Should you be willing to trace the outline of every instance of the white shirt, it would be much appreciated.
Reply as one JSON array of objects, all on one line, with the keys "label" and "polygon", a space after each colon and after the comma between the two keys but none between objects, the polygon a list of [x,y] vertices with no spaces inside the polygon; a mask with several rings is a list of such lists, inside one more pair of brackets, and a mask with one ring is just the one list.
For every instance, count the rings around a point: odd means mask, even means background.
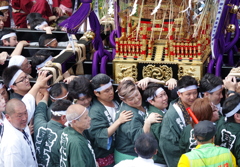
[{"label": "white shirt", "polygon": [[118,109],[118,105],[114,102],[114,106],[116,107],[112,107],[106,106],[104,105],[107,110],[113,121],[114,122],[115,122],[117,107]]},{"label": "white shirt", "polygon": [[114,166],[115,167],[158,167],[158,165],[154,164],[154,163],[153,159],[146,159],[139,157],[136,158],[132,160],[126,160],[122,161]]},{"label": "white shirt", "polygon": [[[3,167],[38,167],[35,154],[36,155],[32,139],[30,133],[29,127],[27,125],[24,129],[24,130],[28,136],[28,138],[31,143],[31,148],[30,146],[24,138],[24,137],[23,133],[14,127],[12,125],[7,119],[4,119],[4,130],[2,140],[0,146],[0,166]],[[33,115],[35,110],[35,101],[34,97],[30,94],[28,94],[24,96],[22,100],[25,104],[27,109],[28,115],[28,122],[29,122]],[[33,156],[34,154],[35,159],[34,161]]]}]

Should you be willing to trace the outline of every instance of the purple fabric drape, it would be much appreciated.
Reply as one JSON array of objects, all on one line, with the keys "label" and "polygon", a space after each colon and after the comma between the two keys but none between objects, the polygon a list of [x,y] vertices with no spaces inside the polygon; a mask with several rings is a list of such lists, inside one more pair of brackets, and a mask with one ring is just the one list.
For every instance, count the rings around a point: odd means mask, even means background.
[{"label": "purple fabric drape", "polygon": [[68,33],[75,34],[76,34],[79,28],[84,21],[89,17],[90,26],[92,30],[95,34],[95,37],[92,42],[95,49],[96,50],[93,56],[92,65],[92,76],[94,76],[98,74],[99,63],[101,63],[100,70],[101,73],[105,73],[106,75],[106,67],[108,60],[112,60],[112,55],[106,50],[104,48],[100,34],[100,24],[98,19],[96,15],[92,10],[92,0],[81,0],[81,3],[77,11],[70,17],[66,20],[59,24],[60,26],[65,27],[66,27]]}]

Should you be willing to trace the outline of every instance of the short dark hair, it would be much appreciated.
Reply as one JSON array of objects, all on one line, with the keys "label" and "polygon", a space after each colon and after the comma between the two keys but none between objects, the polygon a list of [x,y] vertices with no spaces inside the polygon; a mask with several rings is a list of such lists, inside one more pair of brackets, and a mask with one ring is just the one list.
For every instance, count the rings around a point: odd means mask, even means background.
[{"label": "short dark hair", "polygon": [[39,38],[39,47],[47,47],[45,46],[47,42],[57,37],[54,36],[56,35],[50,34],[42,34]]},{"label": "short dark hair", "polygon": [[103,84],[106,84],[110,82],[111,80],[111,79],[108,75],[100,73],[101,74],[98,74],[92,78],[91,83],[93,90],[94,90],[100,87],[102,83]]},{"label": "short dark hair", "polygon": [[30,27],[31,30],[35,30],[35,27],[45,21],[47,20],[43,18],[41,16],[40,18],[36,18],[29,23]]},{"label": "short dark hair", "polygon": [[[5,35],[8,34],[12,33],[16,33],[16,31],[12,29],[2,29],[4,30],[0,31],[0,39]],[[2,47],[3,45],[3,40],[0,40],[0,44]],[[10,42],[10,37],[5,39],[6,41]]]},{"label": "short dark hair", "polygon": [[80,76],[75,78],[69,83],[68,87],[69,93],[69,100],[77,99],[79,98],[79,94],[82,93],[86,95],[88,97],[92,97],[94,96],[90,81],[86,78],[82,76]]},{"label": "short dark hair", "polygon": [[[65,99],[61,99],[56,101],[52,104],[52,106],[51,110],[56,112],[57,111],[66,111],[67,109],[72,103],[71,101]],[[56,120],[59,120],[60,118],[60,116],[54,116],[52,113],[52,118]]]},{"label": "short dark hair", "polygon": [[62,82],[60,83],[55,83],[55,84],[51,86],[51,88],[49,92],[50,95],[55,98],[56,97],[62,94],[62,88],[66,89],[67,91],[68,89],[67,84],[66,84]]},{"label": "short dark hair", "polygon": [[[236,93],[234,95],[230,96],[225,100],[223,104],[222,111],[223,115],[226,116],[226,114],[233,110],[240,102],[240,94]],[[227,122],[235,122],[234,115],[232,116],[227,118]],[[240,113],[240,109],[239,111],[236,112],[239,113]]]},{"label": "short dark hair", "polygon": [[178,79],[177,86],[178,89],[189,87],[188,86],[194,85],[198,86],[198,83],[195,78],[194,78],[190,76],[183,76],[179,81]]},{"label": "short dark hair", "polygon": [[216,76],[215,75],[210,73],[206,73],[202,79],[201,78],[200,85],[200,90],[201,92],[205,92],[211,90],[219,85],[223,85],[223,82],[221,78]]},{"label": "short dark hair", "polygon": [[2,74],[3,81],[6,86],[8,87],[11,80],[17,71],[20,70],[20,67],[19,67],[15,65],[10,67],[5,68],[5,69]]},{"label": "short dark hair", "polygon": [[31,24],[32,21],[37,18],[42,18],[42,15],[39,13],[29,13],[26,18],[26,21],[28,21],[28,24]]},{"label": "short dark hair", "polygon": [[136,140],[135,144],[135,148],[138,155],[143,158],[148,159],[152,158],[157,149],[158,145],[158,143],[156,139],[154,138],[152,134],[148,133],[142,133]]},{"label": "short dark hair", "polygon": [[35,67],[43,62],[50,56],[55,56],[52,54],[54,53],[48,50],[42,49],[38,51],[31,57],[31,62],[33,67]]},{"label": "short dark hair", "polygon": [[[147,87],[143,92],[143,96],[141,97],[143,97],[143,101],[146,101],[148,97],[152,97],[151,96],[155,97],[156,96],[155,93],[157,89],[161,87],[162,88],[164,89],[164,86],[162,84],[154,83],[149,83]],[[153,100],[154,102],[154,97]]]}]

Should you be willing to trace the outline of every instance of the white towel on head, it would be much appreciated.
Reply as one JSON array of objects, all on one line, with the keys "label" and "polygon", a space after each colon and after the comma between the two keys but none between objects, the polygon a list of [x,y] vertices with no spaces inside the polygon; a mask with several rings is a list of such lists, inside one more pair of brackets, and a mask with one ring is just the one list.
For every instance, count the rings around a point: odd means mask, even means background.
[{"label": "white towel on head", "polygon": [[20,67],[24,61],[25,59],[25,57],[21,55],[15,55],[14,57],[13,55],[9,61],[8,67],[14,66],[15,65]]}]

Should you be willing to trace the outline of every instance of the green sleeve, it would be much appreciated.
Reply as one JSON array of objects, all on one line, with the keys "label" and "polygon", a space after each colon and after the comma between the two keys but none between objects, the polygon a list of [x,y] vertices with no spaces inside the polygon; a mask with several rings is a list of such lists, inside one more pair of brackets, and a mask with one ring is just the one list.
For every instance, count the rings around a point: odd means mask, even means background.
[{"label": "green sleeve", "polygon": [[[95,142],[96,145],[97,143],[97,147],[104,148],[102,149],[107,149],[108,139],[108,130],[109,124],[106,117],[102,114],[105,111],[102,111],[91,110],[89,116],[90,114],[91,120],[91,126],[89,130],[89,135],[90,133],[91,138],[93,138]],[[103,112],[101,113],[99,112]]]},{"label": "green sleeve", "polygon": [[34,117],[34,132],[38,132],[36,131],[40,128],[38,127],[45,126],[47,124],[47,120],[46,120],[47,118],[46,113],[48,109],[47,104],[43,102],[41,102],[37,105]]},{"label": "green sleeve", "polygon": [[175,111],[167,111],[166,115],[165,115],[162,123],[162,127],[159,144],[165,159],[168,166],[171,167],[177,166],[179,159],[181,155],[179,147],[180,131],[179,127],[176,122],[176,117],[173,112],[177,112]]},{"label": "green sleeve", "polygon": [[189,126],[185,127],[180,138],[179,142],[179,146],[181,154],[187,153],[188,152],[192,150],[189,150],[190,142],[189,144],[190,136],[191,125],[187,125]]},{"label": "green sleeve", "polygon": [[127,138],[131,140],[132,144],[136,143],[135,142],[135,141],[139,135],[143,133],[143,126],[144,124],[143,119],[139,114],[135,113],[134,112],[134,116],[133,116],[131,121],[125,122],[127,123],[122,124],[122,131],[127,137]]},{"label": "green sleeve", "polygon": [[82,141],[77,141],[79,142],[69,143],[69,153],[70,151],[69,157],[69,161],[70,167],[83,167],[88,166],[88,162],[87,161],[88,159],[83,158],[88,155],[85,154],[87,154],[87,150],[84,149],[86,148],[82,148],[81,144],[78,143]]}]

